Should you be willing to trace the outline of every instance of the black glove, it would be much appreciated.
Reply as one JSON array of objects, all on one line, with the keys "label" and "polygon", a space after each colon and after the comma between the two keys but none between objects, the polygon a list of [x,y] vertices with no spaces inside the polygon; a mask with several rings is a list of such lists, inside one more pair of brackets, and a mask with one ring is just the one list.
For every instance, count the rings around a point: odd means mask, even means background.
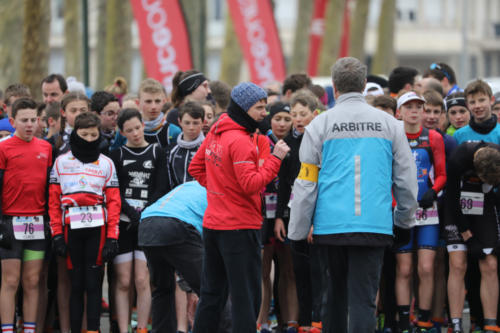
[{"label": "black glove", "polygon": [[394,226],[394,241],[393,248],[398,249],[405,245],[406,245],[410,242],[411,238],[411,229],[406,229],[396,226]]},{"label": "black glove", "polygon": [[12,234],[8,229],[8,227],[4,224],[0,223],[0,246],[1,248],[10,249],[12,248],[12,240],[13,242]]},{"label": "black glove", "polygon": [[426,209],[432,207],[435,200],[436,200],[437,196],[436,192],[431,188],[430,189],[429,188],[425,194],[424,192],[424,194],[419,201],[419,206],[422,208]]},{"label": "black glove", "polygon": [[63,235],[61,234],[54,236],[52,240],[52,245],[53,249],[57,255],[62,257],[66,257],[67,251],[67,246]]},{"label": "black glove", "polygon": [[476,237],[472,236],[465,242],[467,246],[468,251],[468,255],[472,258],[477,259],[483,259],[486,255],[483,250],[483,247]]},{"label": "black glove", "polygon": [[103,262],[108,262],[112,260],[118,253],[119,250],[118,241],[117,239],[107,238],[104,246],[102,250],[102,258]]}]

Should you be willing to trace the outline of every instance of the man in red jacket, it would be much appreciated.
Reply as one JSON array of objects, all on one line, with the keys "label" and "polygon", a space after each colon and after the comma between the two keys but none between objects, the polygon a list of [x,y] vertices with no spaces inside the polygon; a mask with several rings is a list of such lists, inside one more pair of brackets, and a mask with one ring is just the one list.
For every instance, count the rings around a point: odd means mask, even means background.
[{"label": "man in red jacket", "polygon": [[278,173],[282,160],[290,149],[281,139],[275,146],[273,153],[266,158],[262,166],[259,166],[259,151],[253,137],[260,121],[266,116],[267,93],[253,83],[245,82],[236,86],[231,93],[231,100],[227,113],[222,115],[217,123],[213,125],[210,132],[190,164],[189,173],[202,185],[207,188],[207,199],[208,203],[203,222],[204,251],[200,299],[195,319],[194,333],[209,332],[216,332],[219,323],[218,319],[226,301],[229,293],[232,299],[232,314],[233,332],[244,333],[254,333],[261,299],[261,281],[260,230],[262,221],[260,192]]}]

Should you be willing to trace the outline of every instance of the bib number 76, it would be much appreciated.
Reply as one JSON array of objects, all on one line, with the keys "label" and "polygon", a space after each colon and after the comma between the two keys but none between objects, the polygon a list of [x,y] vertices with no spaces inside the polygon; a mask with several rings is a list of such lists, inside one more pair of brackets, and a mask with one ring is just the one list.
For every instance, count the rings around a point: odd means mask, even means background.
[{"label": "bib number 76", "polygon": [[34,227],[33,223],[24,223],[24,225],[25,229],[24,234],[27,234],[32,235],[33,234],[35,230],[34,231]]}]

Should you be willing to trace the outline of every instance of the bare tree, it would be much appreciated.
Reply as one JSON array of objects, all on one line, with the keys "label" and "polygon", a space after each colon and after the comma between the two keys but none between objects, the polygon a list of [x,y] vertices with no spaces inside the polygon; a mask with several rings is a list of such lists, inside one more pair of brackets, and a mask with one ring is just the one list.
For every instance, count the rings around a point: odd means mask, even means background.
[{"label": "bare tree", "polygon": [[192,0],[181,0],[183,10],[185,15],[187,28],[189,32],[192,57],[193,67],[201,71],[205,70],[206,41],[207,19],[207,14],[206,1]]},{"label": "bare tree", "polygon": [[381,11],[379,18],[378,31],[378,36],[376,52],[374,56],[373,64],[371,72],[377,74],[388,74],[390,70],[394,67],[395,61],[394,38],[394,31],[396,12],[396,0],[383,0]]},{"label": "bare tree", "polygon": [[343,16],[345,4],[345,0],[330,0],[328,3],[325,16],[325,31],[320,55],[320,59],[318,69],[318,74],[321,75],[326,76],[330,75],[330,69],[338,57],[340,42],[342,30]]},{"label": "bare tree", "polygon": [[64,54],[65,76],[75,76],[77,79],[82,80],[82,50],[83,48],[81,23],[82,25],[81,9],[82,11],[81,0],[64,0],[64,35],[65,39],[64,50]]},{"label": "bare tree", "polygon": [[107,5],[106,0],[97,0],[98,21],[97,34],[96,59],[97,65],[96,89],[103,89],[109,82],[105,82],[106,56],[106,48],[102,46],[106,44],[106,34],[107,18],[106,11]]},{"label": "bare tree", "polygon": [[107,0],[106,17],[107,18],[106,25],[105,62],[105,72],[104,79],[105,85],[110,84],[116,76],[122,76],[128,81],[130,80],[131,66],[131,31],[132,13],[129,1],[115,0]]},{"label": "bare tree", "polygon": [[304,72],[307,70],[307,66],[309,46],[309,29],[313,12],[313,1],[309,0],[298,0],[298,14],[301,19],[296,21],[295,34],[294,38],[293,51],[289,68],[290,73]]},{"label": "bare tree", "polygon": [[220,80],[225,82],[232,86],[236,85],[239,81],[240,77],[240,73],[242,62],[242,52],[240,48],[234,28],[231,16],[227,15],[226,19],[225,38],[225,42],[221,57],[221,67]]},{"label": "bare tree", "polygon": [[365,53],[364,46],[369,9],[370,4],[370,0],[356,0],[355,9],[353,15],[351,19],[350,38],[350,44],[349,55],[358,59],[364,62]]},{"label": "bare tree", "polygon": [[50,0],[25,0],[24,5],[23,45],[21,60],[21,82],[27,85],[30,89],[34,98],[39,100],[41,97],[40,81],[47,75],[48,70],[49,48],[50,9]]},{"label": "bare tree", "polygon": [[0,3],[0,13],[4,13],[0,22],[0,87],[4,88],[11,83],[18,82],[20,77],[20,69],[21,59],[20,55],[22,51],[23,43],[23,30],[19,28],[23,26],[24,16],[24,8],[18,0],[2,0]]}]

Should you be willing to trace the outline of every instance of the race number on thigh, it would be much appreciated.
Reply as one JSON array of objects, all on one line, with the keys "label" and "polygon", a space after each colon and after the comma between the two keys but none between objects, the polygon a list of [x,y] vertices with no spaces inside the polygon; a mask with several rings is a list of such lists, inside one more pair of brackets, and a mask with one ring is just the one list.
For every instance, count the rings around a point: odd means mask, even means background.
[{"label": "race number on thigh", "polygon": [[100,206],[84,206],[82,207],[72,207],[68,208],[67,216],[70,221],[70,225],[71,229],[91,228],[98,227],[104,225],[104,219],[103,208]]},{"label": "race number on thigh", "polygon": [[484,201],[484,193],[476,192],[470,192],[462,191],[460,198],[460,203],[463,215],[483,215]]},{"label": "race number on thigh", "polygon": [[415,215],[416,219],[416,226],[431,225],[439,224],[439,221],[437,207],[436,202],[434,202],[432,207],[425,209],[419,207],[416,211]]},{"label": "race number on thigh", "polygon": [[12,219],[12,223],[14,234],[16,240],[39,240],[44,239],[44,221],[43,216],[14,216]]}]

